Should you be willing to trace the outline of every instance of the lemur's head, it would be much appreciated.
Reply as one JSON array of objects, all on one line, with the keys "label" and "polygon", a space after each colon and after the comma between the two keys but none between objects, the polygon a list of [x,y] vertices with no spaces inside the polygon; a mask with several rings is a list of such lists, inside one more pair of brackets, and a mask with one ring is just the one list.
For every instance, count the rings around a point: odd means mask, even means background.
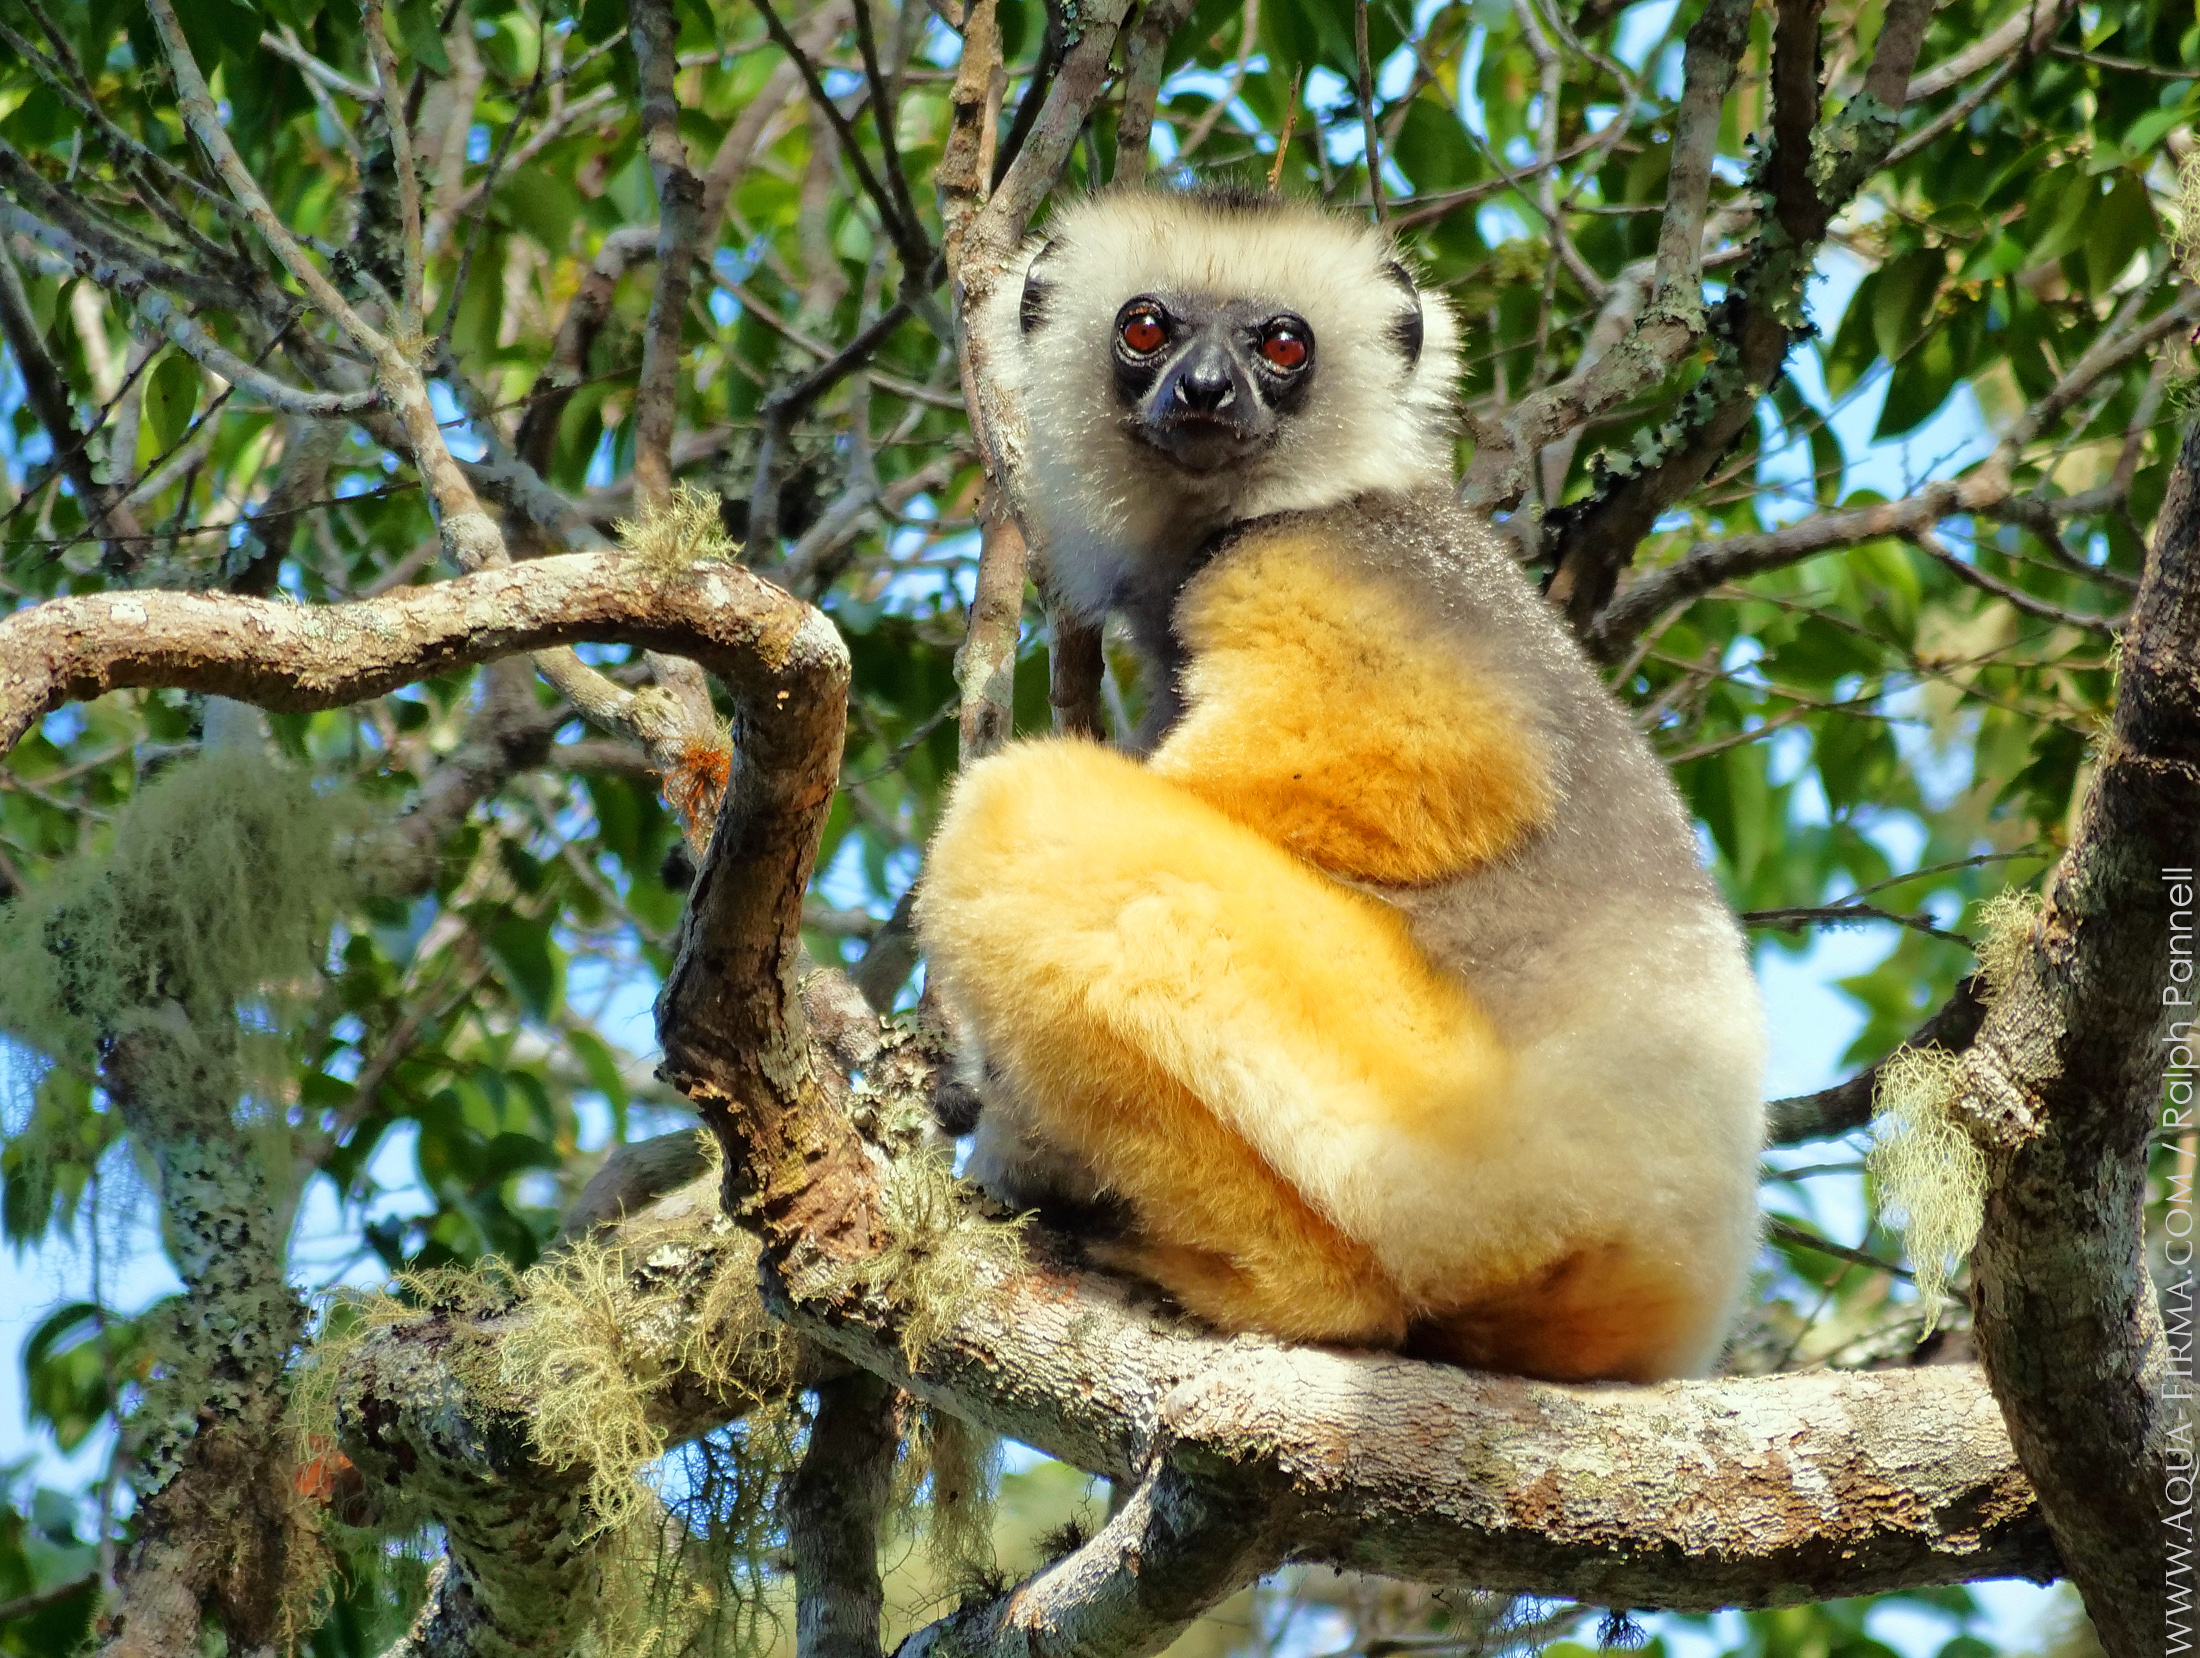
[{"label": "lemur's head", "polygon": [[1223,525],[1268,513],[1322,507],[1372,490],[1405,488],[1448,477],[1458,329],[1441,297],[1420,292],[1384,230],[1300,203],[1246,193],[1111,192],[1064,208],[1006,276],[984,321],[993,359],[1021,386],[1031,427],[1032,505],[1043,522],[1061,596],[1087,610],[1101,609],[1126,571],[1163,574]]}]

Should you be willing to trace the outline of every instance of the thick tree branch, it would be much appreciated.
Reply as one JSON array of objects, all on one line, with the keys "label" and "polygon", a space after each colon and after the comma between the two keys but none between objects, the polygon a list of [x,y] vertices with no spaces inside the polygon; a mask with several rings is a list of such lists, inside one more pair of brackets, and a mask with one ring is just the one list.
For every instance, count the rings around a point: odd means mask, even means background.
[{"label": "thick tree branch", "polygon": [[580,642],[621,642],[693,655],[736,686],[770,684],[819,655],[844,658],[837,638],[822,618],[747,570],[717,563],[672,572],[630,554],[567,554],[347,604],[317,607],[239,597],[165,592],[94,594],[54,599],[0,619],[0,753],[11,748],[33,721],[62,704],[133,686],[165,686],[211,692],[272,709],[307,711],[358,701],[418,680],[521,651]]},{"label": "thick tree branch", "polygon": [[2191,429],[2179,455],[2123,646],[2114,719],[2070,849],[2050,878],[2031,948],[2015,981],[1994,1006],[1965,1062],[1959,1113],[1988,1156],[1989,1196],[1973,1263],[1978,1347],[2046,1516],[2110,1658],[2159,1652],[2167,1607],[2162,1540],[2179,1504],[2170,1495],[2191,1472],[2190,1380],[2178,1381],[2146,1268],[2142,1216],[2149,1137],[2156,1127],[2190,1126],[2191,1110],[2164,1109],[2163,1076],[2177,1035],[2191,1054],[2192,984],[2172,977],[2174,891],[2190,912],[2192,871],[2200,856],[2200,427]]},{"label": "thick tree branch", "polygon": [[1039,204],[1055,184],[1085,122],[1105,85],[1118,34],[1131,0],[1092,0],[1078,8],[1078,36],[1069,46],[1028,137],[1018,149],[981,214],[987,246],[1010,251]]},{"label": "thick tree branch", "polygon": [[876,1376],[860,1370],[820,1385],[806,1453],[788,1485],[785,1514],[797,1592],[796,1652],[803,1658],[879,1658],[883,1589],[879,1569],[879,1552],[898,1442],[894,1387]]}]

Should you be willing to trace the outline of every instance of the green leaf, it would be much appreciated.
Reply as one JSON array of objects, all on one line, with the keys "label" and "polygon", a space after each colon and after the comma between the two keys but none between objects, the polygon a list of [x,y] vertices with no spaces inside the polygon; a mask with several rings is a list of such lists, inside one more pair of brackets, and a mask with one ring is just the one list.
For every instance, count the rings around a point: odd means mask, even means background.
[{"label": "green leaf", "polygon": [[543,167],[526,167],[507,171],[495,195],[496,207],[514,228],[522,231],[554,256],[566,253],[576,227],[584,222],[584,203],[579,193],[567,179]]},{"label": "green leaf", "polygon": [[1895,360],[1917,335],[1930,311],[1940,278],[1945,273],[1945,257],[1939,250],[1923,250],[1899,256],[1883,266],[1869,313],[1872,336],[1880,357]]},{"label": "green leaf", "polygon": [[1473,182],[1483,174],[1483,164],[1463,134],[1459,117],[1448,103],[1425,93],[1410,104],[1390,157],[1420,191],[1441,191]]},{"label": "green leaf", "polygon": [[82,1443],[116,1406],[116,1385],[141,1378],[149,1359],[138,1322],[106,1311],[90,1301],[69,1302],[38,1323],[22,1349],[29,1420],[49,1426],[64,1453]]},{"label": "green leaf", "polygon": [[173,350],[165,354],[149,375],[144,394],[143,416],[153,436],[158,451],[164,453],[175,448],[187,434],[196,410],[202,377],[196,361],[180,351]]},{"label": "green leaf", "polygon": [[1901,762],[1884,721],[1836,712],[1826,715],[1821,722],[1815,749],[1816,766],[1830,807],[1839,813],[1877,800],[1887,779]]},{"label": "green leaf", "polygon": [[2088,285],[2101,290],[2117,279],[2140,251],[2157,240],[2158,230],[2146,187],[2134,172],[2119,172],[2109,193],[2093,212],[2084,247]]},{"label": "green leaf", "polygon": [[1937,329],[1896,365],[1874,434],[1874,442],[1898,437],[1923,424],[1938,410],[1953,388],[1956,372],[1953,344],[1947,328]]},{"label": "green leaf", "polygon": [[440,75],[450,75],[450,63],[439,29],[440,9],[434,0],[407,0],[394,9],[394,21],[405,49],[414,62]]},{"label": "green leaf", "polygon": [[505,986],[520,1002],[529,1016],[539,1019],[547,1018],[556,1004],[561,974],[548,925],[507,912],[488,932],[484,940],[489,952],[503,970]]},{"label": "green leaf", "polygon": [[2171,106],[2157,109],[2144,114],[2127,129],[2122,140],[2122,148],[2134,157],[2149,158],[2163,137],[2172,130],[2191,121],[2194,113],[2183,100]]},{"label": "green leaf", "polygon": [[623,1110],[629,1102],[630,1096],[617,1063],[608,1045],[591,1031],[575,1028],[564,1033],[566,1042],[583,1067],[596,1090],[603,1095],[615,1111]]}]

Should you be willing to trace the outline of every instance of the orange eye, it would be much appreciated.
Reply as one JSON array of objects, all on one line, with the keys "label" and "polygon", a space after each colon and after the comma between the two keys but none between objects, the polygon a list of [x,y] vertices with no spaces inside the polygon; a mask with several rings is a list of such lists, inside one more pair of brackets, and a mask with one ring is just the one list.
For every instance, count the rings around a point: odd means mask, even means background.
[{"label": "orange eye", "polygon": [[1288,372],[1301,368],[1308,359],[1309,349],[1306,337],[1297,327],[1289,324],[1273,324],[1265,333],[1260,344],[1261,354],[1269,364],[1277,369]]},{"label": "orange eye", "polygon": [[1144,355],[1157,351],[1165,344],[1167,336],[1160,314],[1151,308],[1142,308],[1131,313],[1121,324],[1120,335],[1123,344],[1133,353]]}]

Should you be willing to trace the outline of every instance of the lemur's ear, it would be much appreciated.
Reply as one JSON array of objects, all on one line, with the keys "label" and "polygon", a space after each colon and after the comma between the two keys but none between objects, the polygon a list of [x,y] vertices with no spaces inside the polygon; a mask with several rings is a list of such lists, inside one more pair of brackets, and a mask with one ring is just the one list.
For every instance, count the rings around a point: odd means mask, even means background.
[{"label": "lemur's ear", "polygon": [[1392,322],[1389,336],[1404,358],[1409,371],[1416,366],[1424,345],[1425,325],[1419,292],[1408,269],[1400,262],[1393,260],[1386,265],[1384,274],[1404,290],[1411,302],[1410,309],[1403,312]]},{"label": "lemur's ear", "polygon": [[1028,335],[1045,320],[1047,306],[1054,284],[1041,275],[1041,266],[1055,253],[1055,244],[1050,240],[1040,248],[1028,265],[1018,313],[1021,332]]}]

